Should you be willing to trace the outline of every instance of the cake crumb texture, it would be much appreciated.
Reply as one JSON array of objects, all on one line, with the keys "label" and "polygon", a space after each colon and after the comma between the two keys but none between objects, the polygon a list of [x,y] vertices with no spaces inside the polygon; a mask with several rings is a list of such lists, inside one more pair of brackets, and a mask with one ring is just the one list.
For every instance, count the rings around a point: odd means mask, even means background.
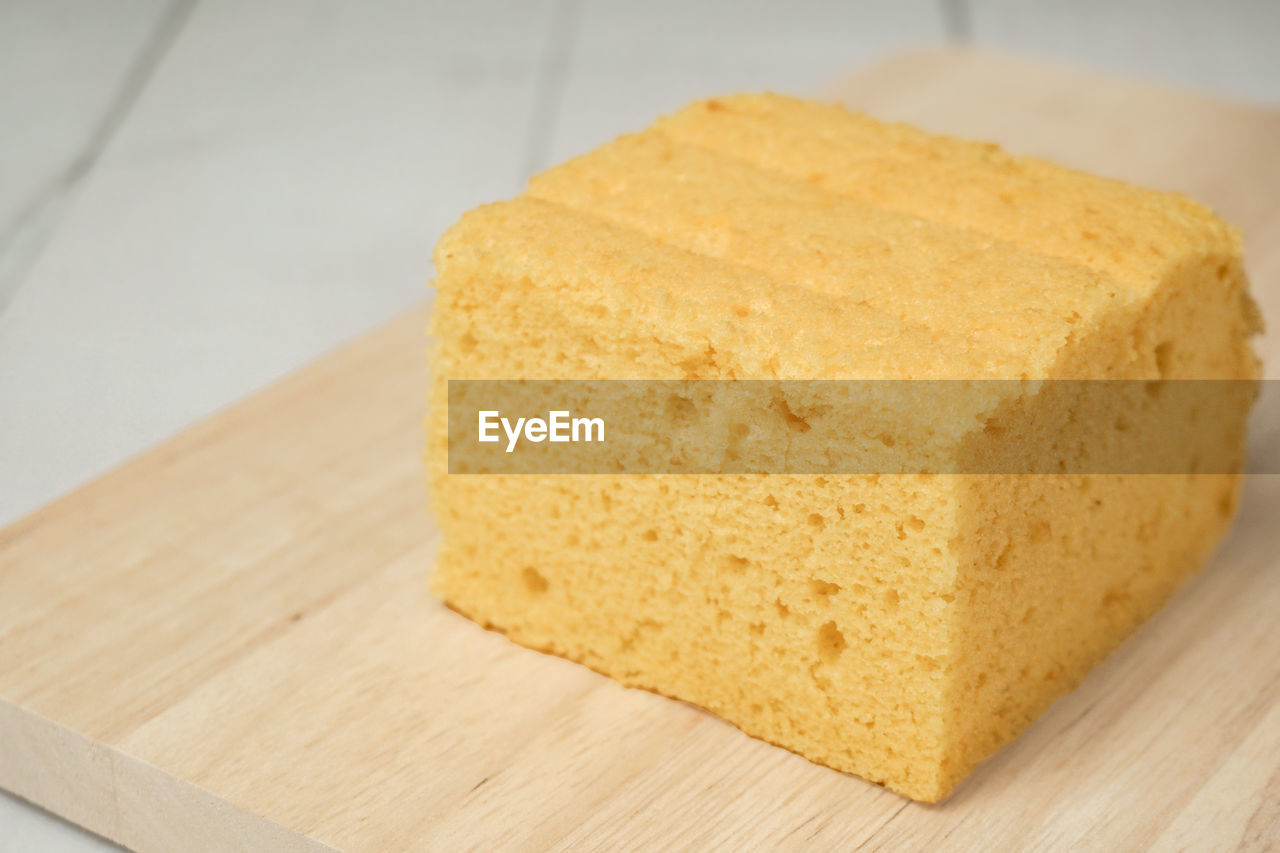
[{"label": "cake crumb texture", "polygon": [[444,536],[430,585],[451,607],[519,643],[574,659],[618,680],[701,705],[757,737],[925,802],[943,799],[976,766],[1076,684],[1202,564],[1230,524],[1238,498],[1239,474],[887,475],[448,475],[445,385],[451,379],[1254,379],[1260,374],[1250,341],[1260,325],[1243,272],[1239,234],[1210,211],[1178,194],[1145,189],[821,104],[770,94],[707,99],[534,178],[524,196],[467,212],[437,246],[427,455],[433,508]]}]

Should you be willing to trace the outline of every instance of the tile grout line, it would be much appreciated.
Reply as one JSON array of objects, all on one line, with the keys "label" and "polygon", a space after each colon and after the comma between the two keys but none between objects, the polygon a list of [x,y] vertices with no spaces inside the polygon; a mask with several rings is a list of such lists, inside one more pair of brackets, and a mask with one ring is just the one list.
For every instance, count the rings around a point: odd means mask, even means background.
[{"label": "tile grout line", "polygon": [[93,169],[187,22],[198,0],[172,0],[151,33],[143,43],[117,91],[101,116],[95,123],[83,146],[67,166],[27,201],[0,232],[0,319],[23,283],[27,274],[50,239],[64,210],[85,178]]},{"label": "tile grout line", "polygon": [[946,38],[949,43],[962,45],[970,43],[972,39],[971,17],[969,7],[969,0],[940,0],[940,6]]},{"label": "tile grout line", "polygon": [[545,56],[538,69],[531,117],[526,133],[525,155],[522,162],[521,182],[545,167],[550,148],[552,135],[556,127],[571,63],[571,55],[577,39],[582,10],[580,0],[561,0],[553,11]]}]

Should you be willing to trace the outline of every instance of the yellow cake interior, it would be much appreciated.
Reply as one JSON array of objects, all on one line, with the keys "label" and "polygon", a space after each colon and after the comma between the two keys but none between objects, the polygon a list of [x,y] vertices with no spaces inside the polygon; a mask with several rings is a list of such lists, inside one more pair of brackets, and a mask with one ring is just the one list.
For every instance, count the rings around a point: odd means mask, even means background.
[{"label": "yellow cake interior", "polygon": [[[1246,379],[1259,375],[1249,340],[1259,326],[1242,269],[1239,236],[1211,212],[1177,194],[1152,191],[820,104],[773,95],[742,95],[703,101],[535,178],[524,196],[469,212],[438,245],[428,453],[433,507],[444,537],[430,585],[452,607],[520,643],[579,661],[618,680],[698,704],[756,736],[920,800],[942,799],[986,756],[1016,735],[1153,612],[1205,559],[1231,521],[1239,488],[1237,474],[448,475],[444,384],[451,379]],[[1110,417],[1096,425],[1100,442],[1118,427]],[[805,418],[803,400],[787,416]]]}]

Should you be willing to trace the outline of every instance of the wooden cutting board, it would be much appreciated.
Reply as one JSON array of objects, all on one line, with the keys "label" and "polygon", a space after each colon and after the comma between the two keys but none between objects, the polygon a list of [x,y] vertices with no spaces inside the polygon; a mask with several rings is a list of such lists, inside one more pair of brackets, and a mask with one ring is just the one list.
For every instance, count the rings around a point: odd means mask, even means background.
[{"label": "wooden cutting board", "polygon": [[[944,804],[925,807],[750,738],[695,708],[616,684],[581,667],[511,645],[447,610],[424,592],[434,544],[419,464],[425,310],[418,310],[211,419],[0,533],[0,786],[137,850],[354,850],[581,847],[893,847],[985,850],[1020,847],[1263,847],[1280,841],[1280,476],[1251,476],[1238,525],[1213,562],[1162,613]],[[834,91],[847,102],[881,115],[988,139],[1096,171],[1191,192],[1246,228],[1253,281],[1267,314],[1280,315],[1280,112],[949,50],[901,57],[861,73]]]}]

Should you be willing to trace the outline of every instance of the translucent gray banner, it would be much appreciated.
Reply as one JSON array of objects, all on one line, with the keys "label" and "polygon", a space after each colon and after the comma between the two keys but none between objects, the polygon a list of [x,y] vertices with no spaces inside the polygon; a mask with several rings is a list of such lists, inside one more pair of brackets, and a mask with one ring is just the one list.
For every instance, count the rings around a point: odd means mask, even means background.
[{"label": "translucent gray banner", "polygon": [[[1184,474],[1280,473],[1280,456],[1276,448],[1280,389],[1272,382],[1242,380],[504,380],[448,380],[448,465],[452,474]],[[1252,409],[1255,438],[1246,468],[1246,441]]]}]

